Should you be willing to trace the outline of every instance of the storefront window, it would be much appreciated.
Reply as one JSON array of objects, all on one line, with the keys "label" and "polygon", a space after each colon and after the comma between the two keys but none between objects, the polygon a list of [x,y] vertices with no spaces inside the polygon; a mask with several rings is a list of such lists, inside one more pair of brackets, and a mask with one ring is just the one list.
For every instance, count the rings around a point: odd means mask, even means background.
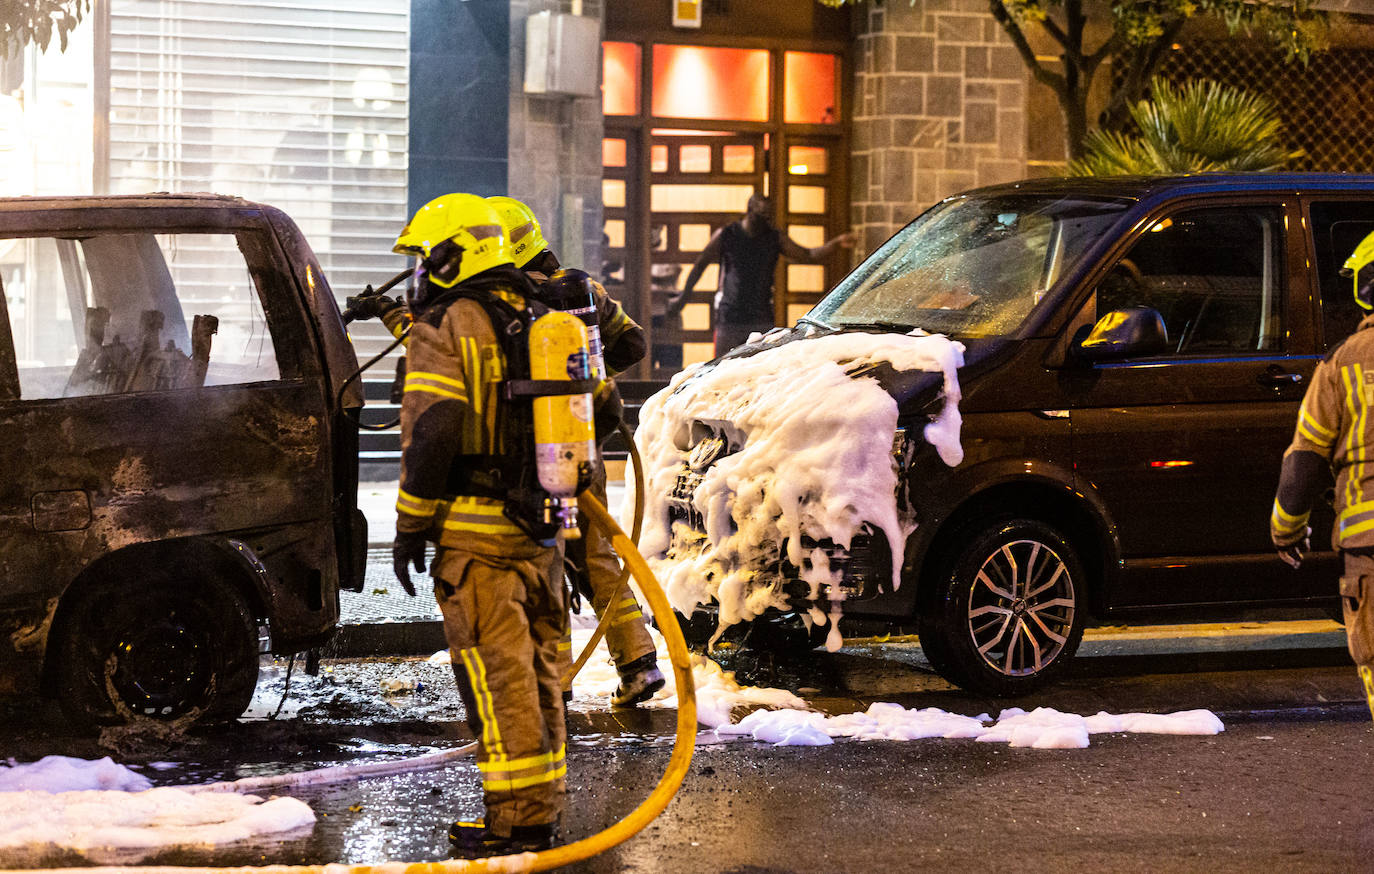
[{"label": "storefront window", "polygon": [[653,50],[653,91],[651,105],[653,114],[662,117],[746,121],[766,121],[769,116],[769,64],[767,50],[756,50],[670,45],[654,45]]},{"label": "storefront window", "polygon": [[784,58],[784,119],[785,123],[835,124],[839,116],[836,55],[787,51]]},{"label": "storefront window", "polygon": [[625,42],[604,42],[602,46],[603,52],[603,113],[608,116],[620,116],[637,115],[639,111],[639,93],[641,50],[637,44]]}]

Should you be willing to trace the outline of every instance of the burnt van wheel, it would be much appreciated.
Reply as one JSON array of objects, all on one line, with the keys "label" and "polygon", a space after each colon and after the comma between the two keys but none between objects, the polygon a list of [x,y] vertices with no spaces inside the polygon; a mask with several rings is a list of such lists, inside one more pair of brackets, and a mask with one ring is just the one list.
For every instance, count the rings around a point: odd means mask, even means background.
[{"label": "burnt van wheel", "polygon": [[998,696],[1015,696],[1037,689],[1060,673],[1079,647],[1084,627],[1084,570],[1070,542],[1053,527],[1037,520],[1012,518],[971,530],[960,540],[921,619],[920,639],[931,663],[945,678],[969,691]]},{"label": "burnt van wheel", "polygon": [[237,591],[203,578],[191,577],[109,581],[86,588],[66,610],[57,645],[58,694],[65,713],[74,722],[88,727],[126,723],[142,719],[212,723],[234,720],[249,704],[256,685],[258,664],[256,623],[247,605]]}]

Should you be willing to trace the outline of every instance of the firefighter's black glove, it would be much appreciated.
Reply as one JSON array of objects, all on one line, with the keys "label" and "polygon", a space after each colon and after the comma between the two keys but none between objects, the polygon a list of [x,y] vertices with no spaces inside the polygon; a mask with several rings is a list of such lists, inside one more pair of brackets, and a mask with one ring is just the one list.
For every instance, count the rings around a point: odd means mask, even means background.
[{"label": "firefighter's black glove", "polygon": [[376,294],[352,297],[346,298],[346,311],[353,320],[363,320],[381,317],[385,314],[403,305],[398,299]]},{"label": "firefighter's black glove", "polygon": [[409,571],[412,564],[417,572],[424,572],[426,568],[426,559],[427,539],[423,532],[398,532],[393,544],[393,568],[395,575],[409,596],[416,596],[416,590],[411,580]]},{"label": "firefighter's black glove", "polygon": [[1302,562],[1305,552],[1310,550],[1310,537],[1311,531],[1310,527],[1305,527],[1302,534],[1291,539],[1281,542],[1276,538],[1274,542],[1279,558],[1295,570],[1299,568]]}]

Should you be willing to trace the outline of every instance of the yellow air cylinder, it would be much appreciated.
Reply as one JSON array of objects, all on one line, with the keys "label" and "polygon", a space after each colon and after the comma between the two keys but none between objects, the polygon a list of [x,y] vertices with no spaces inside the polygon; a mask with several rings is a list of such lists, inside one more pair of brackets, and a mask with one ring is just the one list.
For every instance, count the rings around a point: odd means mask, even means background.
[{"label": "yellow air cylinder", "polygon": [[[535,454],[540,485],[555,498],[575,498],[583,466],[593,463],[596,451],[593,417],[593,400],[590,392],[539,396],[533,399]],[[560,311],[550,311],[533,322],[529,332],[530,379],[568,381],[590,379],[591,373],[586,327],[576,316]]]}]

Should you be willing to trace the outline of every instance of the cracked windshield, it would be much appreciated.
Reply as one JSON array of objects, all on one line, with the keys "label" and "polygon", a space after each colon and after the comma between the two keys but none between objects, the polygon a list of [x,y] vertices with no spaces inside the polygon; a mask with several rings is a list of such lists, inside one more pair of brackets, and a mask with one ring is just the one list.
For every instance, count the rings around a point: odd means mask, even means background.
[{"label": "cracked windshield", "polygon": [[1060,279],[1068,275],[1086,252],[1129,206],[1125,200],[1041,196],[963,197],[945,201],[894,235],[827,296],[806,318],[835,328],[853,327],[916,328],[960,338],[975,339],[1011,335]]}]

